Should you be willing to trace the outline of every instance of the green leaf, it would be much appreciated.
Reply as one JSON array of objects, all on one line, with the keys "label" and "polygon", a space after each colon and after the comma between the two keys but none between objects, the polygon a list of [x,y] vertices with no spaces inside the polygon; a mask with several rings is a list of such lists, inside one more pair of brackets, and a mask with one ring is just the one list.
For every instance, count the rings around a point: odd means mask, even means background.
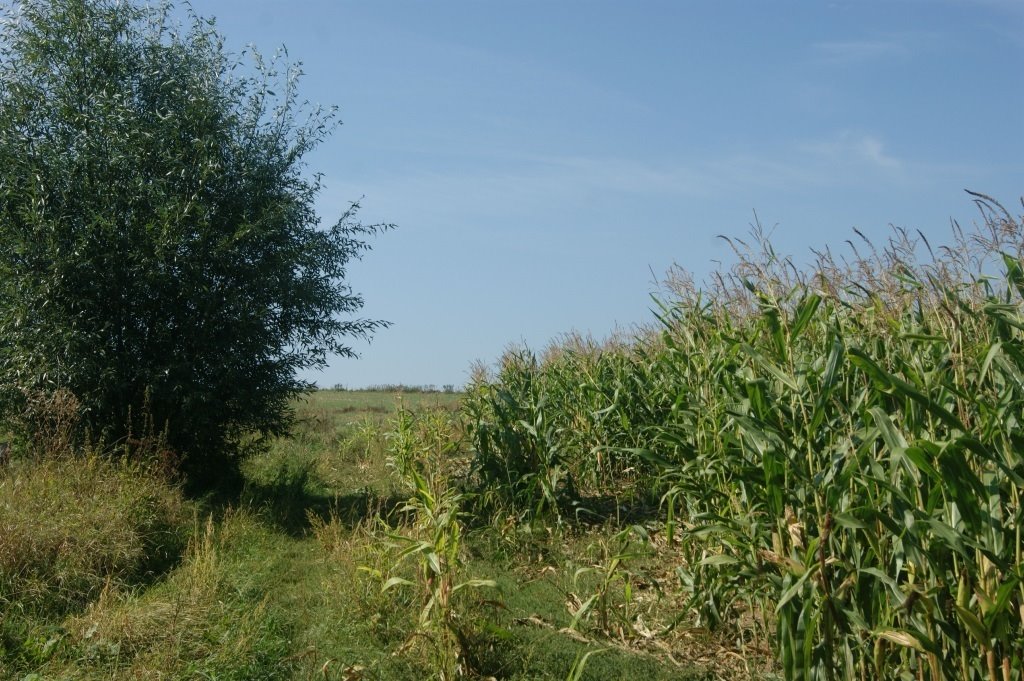
[{"label": "green leaf", "polygon": [[815,563],[805,569],[802,575],[797,579],[795,583],[785,590],[781,596],[775,609],[775,613],[779,614],[789,602],[802,592],[804,586],[809,578],[818,571],[818,565]]},{"label": "green leaf", "polygon": [[739,560],[735,557],[723,554],[715,554],[702,559],[699,564],[705,566],[713,566],[734,565],[739,563]]},{"label": "green leaf", "polygon": [[795,378],[788,374],[761,353],[748,344],[742,343],[738,346],[754,360],[756,364],[765,370],[780,382],[794,392],[799,392],[799,388]]},{"label": "green leaf", "polygon": [[845,348],[840,336],[837,333],[833,340],[819,392],[816,398],[814,410],[812,414],[811,425],[812,431],[817,431],[823,422],[825,414],[825,407],[837,382],[839,368],[844,356]]},{"label": "green leaf", "polygon": [[571,621],[568,628],[572,630],[576,629],[581,619],[592,609],[598,598],[598,593],[590,596],[587,600],[583,602]]},{"label": "green leaf", "polygon": [[909,632],[896,629],[885,629],[874,632],[876,636],[901,646],[911,648],[920,652],[925,652],[925,648],[917,638]]},{"label": "green leaf", "polygon": [[940,481],[941,477],[938,471],[931,464],[929,461],[931,454],[921,447],[913,446],[906,448],[903,452],[906,458],[912,462],[914,466],[926,474],[930,478],[935,481]]},{"label": "green leaf", "polygon": [[986,377],[993,360],[999,352],[1002,346],[1001,342],[997,341],[991,345],[991,346],[986,354],[981,367],[977,381],[979,385],[984,383]]},{"label": "green leaf", "polygon": [[1003,252],[1002,258],[1006,268],[1006,274],[1007,278],[1014,286],[1020,296],[1024,297],[1024,272],[1019,261],[1014,257]]},{"label": "green leaf", "polygon": [[1020,578],[1015,575],[1011,575],[1007,581],[1000,585],[995,598],[989,608],[984,614],[984,620],[987,628],[990,629],[994,625],[997,618],[1005,612],[1010,604],[1013,597],[1020,582]]},{"label": "green leaf", "polygon": [[794,321],[790,333],[790,338],[795,338],[799,336],[813,317],[821,302],[821,297],[813,293],[806,296],[797,307]]},{"label": "green leaf", "polygon": [[413,582],[403,578],[397,577],[390,577],[384,584],[381,589],[381,592],[385,592],[396,586],[412,586]]},{"label": "green leaf", "polygon": [[845,512],[840,512],[833,514],[833,520],[841,527],[857,530],[867,528],[867,525],[859,519],[852,513]]},{"label": "green leaf", "polygon": [[903,435],[899,432],[886,412],[878,407],[873,407],[868,410],[880,430],[882,438],[890,450],[900,450],[901,452],[906,449],[907,443]]},{"label": "green leaf", "polygon": [[957,417],[922,393],[910,383],[888,373],[879,366],[864,352],[856,348],[851,348],[848,352],[848,356],[851,362],[863,370],[876,384],[879,388],[885,392],[909,398],[924,407],[927,411],[950,427],[966,433],[967,428]]},{"label": "green leaf", "polygon": [[980,619],[971,611],[957,604],[953,604],[959,619],[966,627],[972,636],[983,649],[987,649],[992,645],[991,637],[987,629]]},{"label": "green leaf", "polygon": [[459,584],[452,588],[454,593],[464,588],[497,588],[498,584],[495,580],[487,579],[470,579]]}]

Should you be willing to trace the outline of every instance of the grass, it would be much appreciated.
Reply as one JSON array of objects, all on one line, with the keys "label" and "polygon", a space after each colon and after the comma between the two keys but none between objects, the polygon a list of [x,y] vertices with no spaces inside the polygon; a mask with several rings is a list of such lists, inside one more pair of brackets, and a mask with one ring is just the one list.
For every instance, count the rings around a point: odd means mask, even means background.
[{"label": "grass", "polygon": [[291,638],[295,625],[280,596],[269,591],[287,583],[290,568],[299,555],[277,541],[277,537],[251,512],[231,512],[215,525],[212,521],[198,529],[179,567],[150,589],[127,593],[105,594],[80,614],[64,622],[68,636],[39,674],[56,678],[168,678],[287,679],[294,665],[286,658],[292,653]]},{"label": "grass", "polygon": [[299,408],[299,415],[306,423],[302,431],[306,433],[320,429],[342,429],[370,418],[380,421],[382,416],[395,415],[401,406],[414,411],[421,411],[425,409],[458,409],[462,393],[381,391],[347,391],[320,390],[309,394]]},{"label": "grass", "polygon": [[[16,459],[12,468],[0,473],[0,574],[5,579],[0,679],[437,679],[437,650],[417,623],[423,603],[415,589],[395,588],[384,592],[367,567],[417,580],[417,564],[398,561],[396,536],[423,536],[414,512],[405,507],[411,493],[405,478],[389,463],[400,413],[421,422],[453,423],[460,396],[441,393],[397,394],[319,391],[298,405],[299,427],[292,438],[278,440],[245,464],[246,487],[237,500],[190,500],[142,469],[99,457],[67,457],[44,462]],[[669,651],[613,640],[585,625],[569,630],[573,615],[565,606],[576,558],[607,532],[560,531],[510,539],[501,529],[467,520],[459,525],[460,543],[450,560],[459,564],[459,580],[493,579],[499,587],[461,590],[444,615],[461,624],[453,668],[470,678],[565,679],[576,666],[585,679],[627,679],[641,673],[653,679],[714,678],[698,660],[671,662]],[[465,471],[466,454],[451,452],[450,475]]]},{"label": "grass", "polygon": [[182,497],[136,466],[122,462],[111,462],[94,455],[87,455],[81,459],[48,461],[34,465],[19,465],[0,481],[0,506],[3,510],[0,532],[0,572],[4,577],[0,598],[11,600],[15,596],[22,607],[62,612],[92,598],[109,582],[127,583],[146,579],[174,560],[183,542],[182,520],[186,511]]},{"label": "grass", "polygon": [[29,667],[53,653],[63,619],[107,594],[131,591],[151,584],[176,563],[187,540],[188,505],[179,492],[139,466],[88,453],[76,458],[64,457],[37,462],[15,460],[0,479],[0,671]]}]

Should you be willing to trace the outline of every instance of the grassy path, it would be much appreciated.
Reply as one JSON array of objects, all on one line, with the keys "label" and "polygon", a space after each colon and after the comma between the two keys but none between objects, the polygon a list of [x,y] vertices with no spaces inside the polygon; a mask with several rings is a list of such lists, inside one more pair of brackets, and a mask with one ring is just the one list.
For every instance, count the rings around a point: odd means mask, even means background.
[{"label": "grassy path", "polygon": [[[316,395],[300,408],[301,426],[293,438],[276,442],[266,453],[246,463],[247,488],[240,498],[228,503],[195,505],[191,542],[176,567],[151,584],[135,588],[105,589],[90,603],[64,617],[43,618],[28,625],[23,637],[37,647],[22,645],[16,654],[0,655],[0,679],[115,679],[296,680],[426,679],[434,672],[429,646],[416,633],[416,618],[421,605],[413,595],[396,590],[385,595],[363,567],[388,569],[389,555],[377,516],[395,506],[403,494],[386,461],[373,427],[397,408],[393,395],[327,392]],[[715,676],[669,662],[669,656],[566,630],[571,618],[565,604],[570,586],[563,569],[579,546],[537,537],[514,549],[489,532],[470,533],[467,541],[470,573],[495,579],[499,584],[466,646],[472,679],[567,679],[574,664],[590,651],[582,679],[709,679]],[[403,398],[406,409],[453,409],[458,396],[418,394]]]}]

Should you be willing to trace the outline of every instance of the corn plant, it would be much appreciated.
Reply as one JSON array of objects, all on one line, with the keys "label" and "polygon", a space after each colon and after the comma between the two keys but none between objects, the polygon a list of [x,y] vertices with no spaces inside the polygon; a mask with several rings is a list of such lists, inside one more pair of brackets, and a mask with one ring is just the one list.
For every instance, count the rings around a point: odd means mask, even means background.
[{"label": "corn plant", "polygon": [[437,678],[446,681],[464,674],[462,659],[468,623],[464,621],[465,611],[456,600],[467,590],[497,586],[493,580],[466,578],[462,542],[463,528],[461,520],[464,495],[456,490],[446,470],[448,461],[460,448],[450,417],[439,413],[418,416],[405,409],[400,409],[389,435],[390,461],[410,491],[410,496],[399,511],[411,518],[411,526],[407,532],[389,532],[387,536],[398,550],[391,573],[408,560],[415,564],[415,580],[396,575],[387,577],[378,570],[373,572],[383,580],[382,592],[404,587],[413,589],[421,601],[417,633],[430,641]]},{"label": "corn plant", "polygon": [[611,542],[599,541],[600,560],[594,564],[578,568],[573,574],[573,586],[578,592],[584,585],[585,577],[590,586],[590,595],[576,607],[569,628],[576,629],[582,621],[592,615],[596,616],[598,627],[601,632],[608,634],[612,632],[614,619],[620,634],[631,632],[637,613],[634,609],[634,581],[645,579],[643,575],[634,569],[633,562],[645,555],[644,549],[634,544],[634,535],[643,542],[648,541],[647,532],[640,526],[631,526],[616,534]]},{"label": "corn plant", "polygon": [[680,544],[684,560],[676,569],[689,617],[708,627],[734,628],[742,610],[769,624],[786,679],[950,679],[1007,681],[1024,675],[1024,584],[1021,491],[1024,485],[1024,226],[996,201],[975,193],[983,224],[968,234],[955,225],[952,245],[935,250],[923,238],[898,229],[881,249],[861,237],[842,258],[825,249],[807,271],[777,253],[759,230],[752,241],[731,240],[739,260],[731,270],[715,274],[702,290],[676,271],[656,314],[658,326],[642,330],[630,342],[588,343],[569,337],[538,360],[522,352],[506,359],[495,379],[471,389],[469,410],[478,470],[486,491],[526,510],[550,492],[532,482],[549,477],[553,461],[578,496],[608,492],[659,500],[667,541]]},{"label": "corn plant", "polygon": [[548,419],[548,403],[539,380],[536,360],[529,353],[511,353],[505,357],[502,372],[504,386],[478,385],[465,404],[475,447],[474,474],[482,483],[483,500],[531,511],[537,516],[549,510],[557,513],[564,493],[572,495],[573,483],[564,464],[554,428]]}]

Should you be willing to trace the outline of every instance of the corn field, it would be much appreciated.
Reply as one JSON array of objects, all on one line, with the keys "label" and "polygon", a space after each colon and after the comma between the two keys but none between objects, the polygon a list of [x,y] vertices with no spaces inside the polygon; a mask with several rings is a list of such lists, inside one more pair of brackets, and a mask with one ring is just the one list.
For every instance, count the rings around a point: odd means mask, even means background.
[{"label": "corn field", "polygon": [[676,588],[686,595],[684,617],[709,628],[732,628],[743,614],[763,619],[786,679],[844,680],[885,679],[1008,681],[1024,677],[1024,601],[1021,492],[1024,487],[1024,229],[1020,220],[987,195],[971,194],[980,211],[978,226],[966,231],[954,223],[952,245],[933,249],[922,235],[899,230],[880,248],[859,237],[842,258],[825,249],[806,268],[778,255],[759,230],[747,241],[732,240],[738,264],[698,288],[683,272],[672,272],[657,303],[657,322],[627,338],[602,343],[570,336],[538,356],[524,348],[508,351],[494,373],[476,377],[465,406],[475,451],[473,471],[481,490],[477,502],[531,517],[559,517],[601,496],[654,506],[667,541],[681,547]]}]

